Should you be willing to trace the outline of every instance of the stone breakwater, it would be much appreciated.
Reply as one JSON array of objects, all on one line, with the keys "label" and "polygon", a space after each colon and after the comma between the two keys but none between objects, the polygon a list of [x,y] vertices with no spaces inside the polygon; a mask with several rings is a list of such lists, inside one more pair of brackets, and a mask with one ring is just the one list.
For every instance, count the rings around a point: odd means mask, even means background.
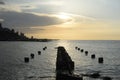
[{"label": "stone breakwater", "polygon": [[72,61],[71,57],[70,57],[64,47],[60,46],[56,49],[58,49],[57,52],[56,66],[56,80],[83,80],[83,78],[81,76],[77,75],[74,74],[74,69],[75,65],[74,67],[74,61]]}]

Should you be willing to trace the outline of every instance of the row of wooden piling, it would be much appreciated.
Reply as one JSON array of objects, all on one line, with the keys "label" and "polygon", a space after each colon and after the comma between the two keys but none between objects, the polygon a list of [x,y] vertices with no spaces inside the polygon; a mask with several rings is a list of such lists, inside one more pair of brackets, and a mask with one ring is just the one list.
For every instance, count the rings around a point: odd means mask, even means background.
[{"label": "row of wooden piling", "polygon": [[[34,59],[35,55],[36,54],[32,53],[31,52],[30,57],[24,57],[24,62],[27,63],[28,63],[30,58],[33,59]],[[46,45],[43,49],[44,52],[47,48]],[[36,52],[39,54],[37,55],[41,55],[41,51]]]},{"label": "row of wooden piling", "polygon": [[[86,56],[88,55],[88,51],[84,51],[86,50],[80,48],[76,46],[75,49],[83,53],[84,52]],[[103,57],[98,57],[98,63],[103,63],[104,61]],[[91,56],[91,59],[95,59],[96,57],[95,53],[94,55],[93,53]]]},{"label": "row of wooden piling", "polygon": [[[112,80],[112,78],[107,76],[103,77],[101,77],[99,73],[95,73],[93,74],[88,74],[84,75],[92,78],[100,78],[104,80]],[[86,56],[88,55],[88,51],[83,50],[85,49],[80,49],[79,47],[75,47],[75,49],[82,52],[83,53],[84,52]],[[103,63],[104,61],[103,57],[98,57],[98,63]],[[95,59],[96,57],[95,53],[94,55],[93,53],[91,56],[91,59]]]}]

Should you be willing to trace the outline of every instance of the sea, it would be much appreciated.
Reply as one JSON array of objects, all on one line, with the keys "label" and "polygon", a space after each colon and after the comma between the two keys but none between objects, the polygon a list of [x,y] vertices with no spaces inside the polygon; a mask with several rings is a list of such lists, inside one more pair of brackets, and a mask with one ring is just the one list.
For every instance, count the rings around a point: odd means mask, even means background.
[{"label": "sea", "polygon": [[[15,41],[1,41],[0,44],[0,80],[56,80],[56,63],[57,51],[56,47],[60,46],[64,46],[71,58],[75,63],[75,68],[74,73],[78,75],[85,74],[87,74],[95,72],[99,72],[102,78],[103,77],[111,77],[112,79],[113,80],[120,80],[120,41],[118,40],[55,40],[57,41],[43,42],[33,42]],[[94,78],[84,77],[83,80],[103,80],[100,78]],[[99,57],[103,57],[104,61],[103,63],[98,63],[98,59]],[[25,63],[24,61],[24,57],[29,57],[30,59],[28,63]],[[75,47],[79,47],[79,48],[84,50],[83,52],[76,50]],[[35,57],[32,59],[31,60],[30,55],[31,53],[35,54]],[[92,59],[90,55],[95,54],[95,59]],[[87,54],[86,56],[84,51],[88,51],[88,56]],[[41,51],[41,55],[38,55],[38,51]],[[46,46],[48,48],[45,50],[42,49]]]}]

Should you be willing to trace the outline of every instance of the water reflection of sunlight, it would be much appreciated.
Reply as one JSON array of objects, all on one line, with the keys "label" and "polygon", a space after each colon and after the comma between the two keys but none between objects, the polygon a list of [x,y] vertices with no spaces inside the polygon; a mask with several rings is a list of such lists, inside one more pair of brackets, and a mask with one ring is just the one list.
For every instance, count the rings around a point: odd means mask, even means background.
[{"label": "water reflection of sunlight", "polygon": [[[75,63],[76,68],[78,68],[82,66],[86,66],[90,64],[92,63],[89,61],[92,61],[88,58],[85,58],[86,56],[82,54],[80,54],[80,51],[76,51],[74,47],[75,47],[76,43],[75,45],[73,42],[61,40],[59,42],[58,40],[57,46],[64,46],[68,53],[71,57],[72,59]],[[81,65],[80,66],[80,64],[81,64]]]},{"label": "water reflection of sunlight", "polygon": [[57,44],[57,46],[61,46],[65,47],[65,49],[69,50],[70,49],[70,45],[68,41],[64,40],[59,40]]}]

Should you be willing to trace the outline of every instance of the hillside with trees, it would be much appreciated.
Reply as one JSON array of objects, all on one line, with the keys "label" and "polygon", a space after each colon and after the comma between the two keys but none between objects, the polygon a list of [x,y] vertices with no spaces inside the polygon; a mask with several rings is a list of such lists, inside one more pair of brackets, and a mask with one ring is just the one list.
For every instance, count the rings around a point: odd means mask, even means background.
[{"label": "hillside with trees", "polygon": [[33,38],[33,36],[30,38],[27,37],[27,35],[26,37],[24,33],[15,31],[16,30],[2,27],[2,25],[0,22],[0,41],[39,41],[43,42],[52,41],[49,39],[39,39]]}]

